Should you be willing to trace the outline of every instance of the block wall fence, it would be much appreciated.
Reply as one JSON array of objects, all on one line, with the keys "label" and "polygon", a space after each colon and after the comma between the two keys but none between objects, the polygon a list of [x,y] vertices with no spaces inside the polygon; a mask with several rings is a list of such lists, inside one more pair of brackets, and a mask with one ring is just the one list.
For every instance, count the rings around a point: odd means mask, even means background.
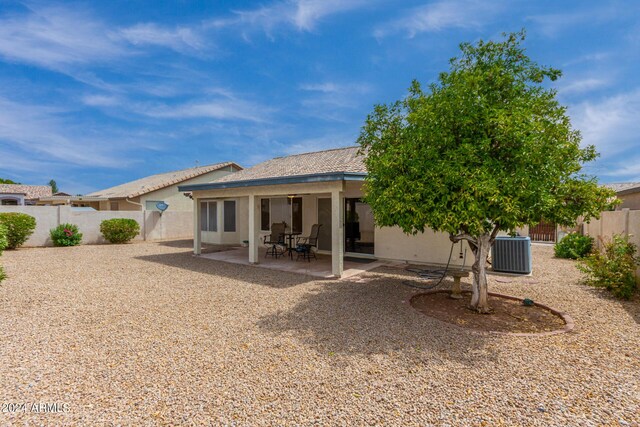
[{"label": "block wall fence", "polygon": [[103,220],[117,218],[128,218],[136,220],[140,226],[141,232],[133,241],[152,240],[161,240],[185,238],[193,238],[193,213],[189,211],[165,211],[162,215],[158,212],[152,211],[74,211],[68,206],[0,206],[0,212],[19,212],[33,216],[36,220],[36,228],[34,232],[23,246],[30,247],[53,246],[48,232],[60,224],[69,223],[77,225],[83,235],[82,244],[99,244],[106,243],[100,232],[100,224]]}]

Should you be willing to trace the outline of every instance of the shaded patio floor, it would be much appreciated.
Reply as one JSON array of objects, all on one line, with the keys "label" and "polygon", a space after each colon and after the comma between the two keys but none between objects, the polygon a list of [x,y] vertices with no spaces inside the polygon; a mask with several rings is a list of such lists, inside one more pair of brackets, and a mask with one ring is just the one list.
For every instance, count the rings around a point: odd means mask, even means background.
[{"label": "shaded patio floor", "polygon": [[[287,255],[276,259],[270,256],[265,258],[266,248],[259,248],[259,263],[253,266],[308,275],[317,277],[328,278],[333,278],[332,270],[331,255],[317,254],[317,259],[313,259],[309,262],[301,258],[296,261],[296,254],[293,254],[293,260]],[[248,260],[248,254],[249,248],[243,247],[238,248],[231,248],[209,253],[203,253],[199,257],[236,264],[251,265]],[[345,259],[342,278],[348,278],[376,268],[386,264],[385,262],[373,260],[369,263],[367,259],[362,262]]]}]

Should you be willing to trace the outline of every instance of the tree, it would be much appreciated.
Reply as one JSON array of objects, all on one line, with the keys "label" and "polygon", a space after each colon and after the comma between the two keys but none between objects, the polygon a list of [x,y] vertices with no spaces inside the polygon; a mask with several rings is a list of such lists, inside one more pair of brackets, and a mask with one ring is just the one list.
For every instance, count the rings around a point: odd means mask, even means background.
[{"label": "tree", "polygon": [[569,226],[581,215],[588,220],[606,208],[614,193],[598,185],[596,179],[581,173],[582,164],[596,159],[597,154],[593,146],[580,147],[580,133],[572,128],[566,109],[556,101],[556,91],[542,86],[546,79],[554,81],[562,75],[559,70],[538,65],[529,58],[521,45],[525,38],[524,31],[507,35],[499,42],[461,43],[461,55],[450,60],[450,71],[441,73],[425,92],[415,80],[405,98],[389,105],[377,105],[367,119],[359,138],[368,172],[365,184],[365,198],[372,208],[376,222],[381,226],[399,226],[406,234],[416,234],[428,228],[448,233],[452,242],[467,241],[474,255],[471,307],[481,313],[489,313],[486,265],[490,249],[499,231],[514,233],[516,228],[546,220]]},{"label": "tree", "polygon": [[59,192],[59,190],[57,184],[55,180],[51,179],[48,184],[52,189],[52,193],[54,194]]},{"label": "tree", "polygon": [[20,184],[10,179],[6,179],[0,178],[0,184]]}]

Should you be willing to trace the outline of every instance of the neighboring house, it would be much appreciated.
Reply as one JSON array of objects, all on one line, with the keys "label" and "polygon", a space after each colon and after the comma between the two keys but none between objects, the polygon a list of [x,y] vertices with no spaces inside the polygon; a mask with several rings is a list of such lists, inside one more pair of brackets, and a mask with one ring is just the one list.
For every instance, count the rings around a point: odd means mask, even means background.
[{"label": "neighboring house", "polygon": [[623,202],[615,209],[620,210],[626,208],[636,210],[640,210],[640,182],[629,182],[627,183],[618,183],[606,184],[606,186],[616,191],[616,196]]},{"label": "neighboring house", "polygon": [[37,200],[36,205],[41,206],[53,206],[68,205],[73,207],[90,208],[100,211],[101,203],[108,201],[108,198],[84,196],[72,196],[65,193],[57,193],[48,197],[42,197]]},{"label": "neighboring house", "polygon": [[190,185],[210,182],[243,169],[233,161],[209,165],[196,167],[154,175],[143,178],[113,187],[88,194],[84,196],[77,196],[69,199],[69,204],[84,202],[98,210],[125,211],[158,211],[156,205],[160,202],[166,203],[171,211],[192,211],[193,203],[190,198],[178,191],[178,185]]},{"label": "neighboring house", "polygon": [[52,196],[52,190],[50,186],[46,185],[33,185],[11,184],[0,184],[0,205],[15,205],[19,206],[28,205],[34,205],[40,197]]},{"label": "neighboring house", "polygon": [[[249,240],[249,262],[259,263],[258,249],[263,236],[269,234],[271,224],[285,221],[292,231],[308,235],[313,224],[321,224],[317,252],[332,254],[332,271],[335,276],[342,276],[344,256],[399,260],[413,262],[445,264],[451,252],[451,244],[447,235],[428,230],[423,234],[408,236],[396,227],[375,227],[371,208],[363,200],[363,182],[367,174],[362,155],[358,155],[359,147],[350,147],[272,159],[210,183],[180,185],[179,190],[192,193],[195,225],[194,252],[199,255],[202,242],[218,244],[235,244]],[[455,252],[456,264],[462,246]]]}]

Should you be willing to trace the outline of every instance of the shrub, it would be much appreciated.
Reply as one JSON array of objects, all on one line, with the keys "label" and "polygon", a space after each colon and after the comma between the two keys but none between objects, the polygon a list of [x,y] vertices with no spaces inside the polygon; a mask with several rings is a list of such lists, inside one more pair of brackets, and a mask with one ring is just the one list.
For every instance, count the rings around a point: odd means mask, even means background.
[{"label": "shrub", "polygon": [[7,213],[0,213],[0,222],[6,226],[7,232],[6,236],[7,238],[7,249],[15,249],[24,243],[34,231],[36,226],[36,221],[34,217],[26,214],[14,212]]},{"label": "shrub", "polygon": [[637,247],[628,241],[628,237],[619,235],[614,235],[612,241],[603,243],[604,248],[600,251],[595,251],[578,263],[578,268],[583,272],[587,274],[587,284],[598,287],[603,287],[611,291],[614,296],[625,299],[629,299],[637,289],[637,285],[635,275],[635,270],[640,264],[640,260],[636,257]]},{"label": "shrub", "polygon": [[106,240],[112,243],[125,243],[131,240],[140,233],[140,226],[134,219],[116,218],[102,221],[100,225],[100,230]]},{"label": "shrub", "polygon": [[0,223],[0,254],[1,256],[3,251],[8,245],[7,232],[7,228],[4,224]]},{"label": "shrub", "polygon": [[[7,247],[8,243],[7,236],[7,229],[5,225],[1,223],[0,224],[0,255],[2,254],[3,250]],[[0,282],[2,282],[6,277],[6,276],[2,267],[1,265],[0,268]]]},{"label": "shrub", "polygon": [[588,255],[592,250],[594,242],[593,237],[582,235],[575,233],[571,233],[566,235],[563,239],[556,243],[554,247],[555,256],[559,258],[579,259]]},{"label": "shrub", "polygon": [[55,228],[50,230],[50,235],[53,242],[55,246],[71,246],[80,245],[82,238],[82,233],[80,233],[78,228],[75,224],[61,224]]}]

